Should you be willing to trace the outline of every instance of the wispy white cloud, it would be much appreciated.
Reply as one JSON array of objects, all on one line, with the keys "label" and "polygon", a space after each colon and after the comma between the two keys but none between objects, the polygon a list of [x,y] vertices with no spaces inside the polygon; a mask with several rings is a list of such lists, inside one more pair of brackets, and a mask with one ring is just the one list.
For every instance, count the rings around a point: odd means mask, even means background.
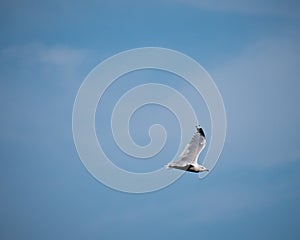
[{"label": "wispy white cloud", "polygon": [[86,50],[78,50],[63,46],[56,46],[58,47],[46,48],[41,48],[39,52],[38,53],[40,60],[46,63],[60,65],[64,66],[65,65],[72,65],[72,66],[80,64],[84,61],[87,56],[88,55]]},{"label": "wispy white cloud", "polygon": [[[68,88],[71,82],[81,82],[87,74],[99,62],[96,55],[90,49],[72,47],[67,45],[48,45],[40,43],[30,43],[32,44],[16,45],[9,46],[0,50],[0,63],[4,66],[10,66],[5,69],[3,68],[1,73],[3,79],[25,79],[26,77],[28,83],[31,82],[41,81],[59,85],[64,88]],[[18,68],[18,72],[14,70]]]},{"label": "wispy white cloud", "polygon": [[233,143],[237,144],[235,148],[237,152],[247,153],[247,157],[251,156],[253,160],[242,163],[247,165],[251,164],[263,166],[267,166],[296,160],[289,152],[298,149],[295,131],[299,131],[300,113],[296,104],[300,101],[298,90],[300,86],[299,78],[300,72],[298,65],[300,61],[300,52],[299,35],[287,38],[270,38],[259,41],[248,47],[237,56],[228,61],[221,67],[217,69],[213,75],[218,83],[224,98],[228,119],[228,136],[229,145]]},{"label": "wispy white cloud", "polygon": [[30,63],[37,64],[37,63],[54,65],[67,67],[71,66],[73,67],[83,63],[91,54],[88,50],[84,49],[78,49],[63,45],[47,46],[43,44],[27,44],[29,45],[16,46],[12,46],[5,48],[1,50],[0,58],[2,62],[7,61],[20,61],[23,63]]},{"label": "wispy white cloud", "polygon": [[[24,143],[37,136],[43,135],[43,132],[51,135],[52,131],[44,125],[56,125],[58,116],[64,116],[66,109],[66,105],[75,98],[77,89],[92,66],[93,58],[94,55],[89,51],[85,49],[79,49],[63,45],[59,45],[51,46],[43,44],[26,44],[28,45],[13,46],[7,47],[0,50],[1,77],[0,87],[1,91],[1,102],[0,107],[4,113],[1,120],[2,126],[2,135],[5,139]],[[48,114],[51,109],[57,115]],[[39,131],[32,132],[33,129],[44,129]],[[70,115],[72,109],[70,105],[68,112]],[[61,129],[65,126],[60,125]],[[7,127],[13,125],[14,127]]]},{"label": "wispy white cloud", "polygon": [[274,15],[278,15],[295,18],[299,18],[300,6],[299,1],[286,1],[282,0],[278,1],[266,0],[268,1],[250,0],[228,0],[224,1],[220,0],[200,0],[202,1],[194,0],[177,0],[175,1],[180,2],[206,10],[231,12],[251,14],[261,14]]}]

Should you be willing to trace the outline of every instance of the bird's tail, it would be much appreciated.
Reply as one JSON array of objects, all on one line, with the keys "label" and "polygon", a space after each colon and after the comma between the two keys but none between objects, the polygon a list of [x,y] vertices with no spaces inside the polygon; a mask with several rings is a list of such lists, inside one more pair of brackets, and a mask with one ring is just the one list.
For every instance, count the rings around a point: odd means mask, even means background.
[{"label": "bird's tail", "polygon": [[167,169],[171,169],[172,167],[171,163],[169,163],[163,166]]}]

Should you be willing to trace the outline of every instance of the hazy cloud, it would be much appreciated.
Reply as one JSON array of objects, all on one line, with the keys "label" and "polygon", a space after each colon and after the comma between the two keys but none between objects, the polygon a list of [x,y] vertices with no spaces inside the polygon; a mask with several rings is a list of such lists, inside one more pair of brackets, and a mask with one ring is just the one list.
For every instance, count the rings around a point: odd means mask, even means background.
[{"label": "hazy cloud", "polygon": [[229,144],[233,141],[241,147],[237,152],[247,152],[247,157],[253,156],[253,161],[249,161],[245,164],[259,164],[262,166],[267,166],[296,159],[291,152],[296,152],[299,146],[297,137],[295,131],[299,130],[300,112],[296,106],[299,101],[299,97],[298,90],[300,86],[299,80],[300,72],[298,65],[300,61],[300,50],[299,37],[291,38],[286,38],[282,38],[261,40],[246,48],[237,56],[227,62],[216,70],[214,76],[218,83],[224,98],[228,119],[228,136],[227,140]]},{"label": "hazy cloud", "polygon": [[81,64],[89,57],[90,53],[87,49],[78,49],[63,45],[52,46],[48,46],[41,44],[27,44],[29,45],[17,46],[12,46],[2,49],[0,57],[1,57],[1,61],[5,61],[16,60],[21,61],[25,63],[35,63],[33,64],[39,63],[55,65],[68,67],[71,66],[75,66]]},{"label": "hazy cloud", "polygon": [[206,10],[217,11],[234,12],[238,13],[255,14],[263,14],[278,15],[295,18],[299,18],[300,6],[299,1],[286,1],[282,0],[278,1],[266,0],[268,1],[250,0],[229,0],[225,1],[219,0],[200,0],[202,1],[194,0],[177,0],[175,1],[180,2]]}]

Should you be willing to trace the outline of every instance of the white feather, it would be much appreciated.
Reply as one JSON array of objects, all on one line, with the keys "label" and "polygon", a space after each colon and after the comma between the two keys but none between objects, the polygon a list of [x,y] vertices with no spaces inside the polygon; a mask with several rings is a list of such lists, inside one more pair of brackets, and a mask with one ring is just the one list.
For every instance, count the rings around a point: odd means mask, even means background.
[{"label": "white feather", "polygon": [[[181,154],[179,159],[171,162],[167,165],[167,167],[172,168],[176,168],[184,170],[183,168],[192,165],[199,169],[204,166],[202,166],[197,163],[198,158],[201,152],[204,148],[206,144],[206,140],[205,136],[198,131],[201,128],[197,128],[197,131],[193,136],[191,140],[186,146],[182,153]],[[206,170],[208,169],[203,168]]]}]

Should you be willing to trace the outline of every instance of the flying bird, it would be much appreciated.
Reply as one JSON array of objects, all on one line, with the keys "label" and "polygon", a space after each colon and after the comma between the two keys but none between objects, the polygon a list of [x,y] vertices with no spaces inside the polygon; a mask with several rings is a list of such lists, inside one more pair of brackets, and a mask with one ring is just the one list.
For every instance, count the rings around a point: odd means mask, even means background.
[{"label": "flying bird", "polygon": [[200,172],[209,171],[208,169],[203,166],[198,164],[197,160],[201,152],[204,148],[206,144],[206,140],[205,135],[203,130],[200,126],[196,126],[197,131],[193,136],[191,140],[186,146],[182,153],[181,152],[180,158],[179,160],[175,160],[166,165],[167,168],[173,168],[196,173]]}]

